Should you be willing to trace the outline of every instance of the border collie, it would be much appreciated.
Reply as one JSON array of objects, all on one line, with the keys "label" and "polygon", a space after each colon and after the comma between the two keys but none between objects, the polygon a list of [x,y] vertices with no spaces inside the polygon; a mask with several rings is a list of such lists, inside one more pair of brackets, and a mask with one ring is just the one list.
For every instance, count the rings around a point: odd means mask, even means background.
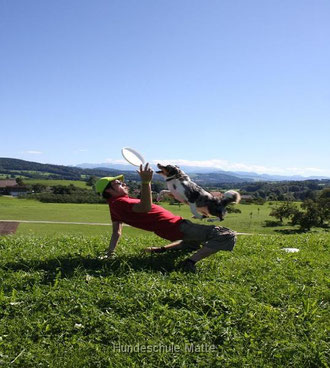
[{"label": "border collie", "polygon": [[160,170],[155,172],[165,177],[168,189],[161,191],[157,199],[158,201],[166,194],[171,194],[180,202],[188,204],[195,218],[201,219],[212,215],[218,217],[221,222],[226,214],[226,206],[232,203],[239,203],[241,197],[238,192],[231,190],[225,192],[221,198],[216,198],[192,181],[189,176],[182,171],[178,166],[170,165],[164,166],[158,163],[157,165]]}]

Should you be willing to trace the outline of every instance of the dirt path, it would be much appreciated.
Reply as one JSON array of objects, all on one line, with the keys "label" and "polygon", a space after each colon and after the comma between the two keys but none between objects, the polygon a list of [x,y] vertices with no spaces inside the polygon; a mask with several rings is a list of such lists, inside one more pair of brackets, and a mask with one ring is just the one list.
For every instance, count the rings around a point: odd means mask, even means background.
[{"label": "dirt path", "polygon": [[55,221],[51,221],[31,220],[0,220],[0,222],[7,223],[31,223],[50,224],[66,224],[71,225],[69,224],[82,225],[86,225],[105,226],[109,226],[113,224],[107,223],[96,223],[76,222],[71,222]]},{"label": "dirt path", "polygon": [[8,221],[0,221],[0,235],[5,235],[14,234],[16,231],[19,224],[18,222]]}]

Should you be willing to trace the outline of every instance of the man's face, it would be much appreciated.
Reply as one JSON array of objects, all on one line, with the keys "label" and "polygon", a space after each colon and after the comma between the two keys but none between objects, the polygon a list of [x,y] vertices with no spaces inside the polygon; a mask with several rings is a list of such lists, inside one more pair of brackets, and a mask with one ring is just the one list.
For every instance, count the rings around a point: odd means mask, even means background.
[{"label": "man's face", "polygon": [[129,189],[127,185],[123,182],[119,180],[115,180],[111,182],[111,187],[105,190],[107,191],[104,192],[108,192],[112,197],[117,197],[121,196],[128,195]]}]

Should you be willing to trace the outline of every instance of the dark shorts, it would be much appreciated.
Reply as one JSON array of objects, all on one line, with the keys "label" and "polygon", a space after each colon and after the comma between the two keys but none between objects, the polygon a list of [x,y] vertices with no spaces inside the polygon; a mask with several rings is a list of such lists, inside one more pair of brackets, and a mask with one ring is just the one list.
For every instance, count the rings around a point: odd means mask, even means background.
[{"label": "dark shorts", "polygon": [[236,233],[228,228],[218,226],[210,225],[205,225],[193,223],[188,220],[184,220],[180,226],[180,231],[185,235],[181,243],[182,249],[189,249],[193,250],[198,249],[202,246],[218,250],[223,250],[232,251],[235,245],[236,241]]}]

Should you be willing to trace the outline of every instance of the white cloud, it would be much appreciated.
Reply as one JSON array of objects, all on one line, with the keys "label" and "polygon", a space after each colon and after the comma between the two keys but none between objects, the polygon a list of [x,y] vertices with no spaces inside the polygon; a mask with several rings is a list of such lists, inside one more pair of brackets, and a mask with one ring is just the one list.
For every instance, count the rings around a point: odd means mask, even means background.
[{"label": "white cloud", "polygon": [[[156,167],[157,163],[191,167],[210,168],[214,168],[225,171],[232,171],[253,172],[259,174],[280,175],[291,176],[295,175],[306,176],[330,176],[330,170],[310,167],[303,168],[291,167],[278,167],[248,164],[240,162],[232,162],[225,160],[218,159],[204,160],[169,159],[156,159],[149,162]],[[129,165],[125,159],[116,159],[108,158],[104,161],[109,164],[124,164]]]},{"label": "white cloud", "polygon": [[43,152],[35,150],[29,150],[22,152],[25,154],[39,155],[44,153]]},{"label": "white cloud", "polygon": [[292,175],[311,176],[315,175],[322,176],[330,176],[330,170],[323,169],[310,167],[306,168],[299,168],[291,167],[287,168],[275,167],[269,167],[258,165],[252,165],[241,163],[230,162],[226,160],[215,159],[198,161],[199,160],[193,160],[191,161],[183,159],[174,159],[169,160],[160,159],[151,161],[154,164],[160,163],[163,164],[174,164],[180,166],[191,166],[205,168],[216,168],[220,170],[229,171],[233,171],[254,172],[259,174],[282,175]]}]

